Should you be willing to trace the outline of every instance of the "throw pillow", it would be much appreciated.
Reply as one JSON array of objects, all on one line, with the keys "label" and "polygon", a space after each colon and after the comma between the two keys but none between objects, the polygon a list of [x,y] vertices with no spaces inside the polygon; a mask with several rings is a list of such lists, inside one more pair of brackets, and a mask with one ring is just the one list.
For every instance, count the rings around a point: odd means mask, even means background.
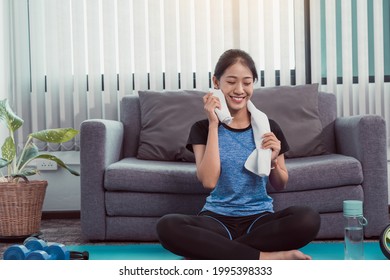
[{"label": "throw pillow", "polygon": [[186,161],[195,162],[194,155],[185,148],[188,137],[191,127],[195,122],[206,118],[203,108],[202,96],[206,93],[198,91],[139,91],[139,96],[141,115],[141,125],[140,138],[137,158],[149,160],[178,161]]},{"label": "throw pillow", "polygon": [[318,84],[307,84],[309,85],[289,86],[281,86],[256,89],[253,94],[252,101],[256,107],[268,115],[268,117],[276,121],[281,127],[291,149],[284,155],[289,158],[296,157],[312,156],[327,153],[321,139],[322,126],[318,110]]}]

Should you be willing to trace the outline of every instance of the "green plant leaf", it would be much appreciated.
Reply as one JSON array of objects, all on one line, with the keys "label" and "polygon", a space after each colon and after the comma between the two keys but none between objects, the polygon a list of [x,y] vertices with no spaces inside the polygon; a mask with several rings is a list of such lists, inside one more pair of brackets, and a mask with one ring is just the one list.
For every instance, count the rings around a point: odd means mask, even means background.
[{"label": "green plant leaf", "polygon": [[26,169],[22,169],[24,170],[15,174],[11,174],[12,177],[25,177],[34,175],[38,173],[38,170],[36,169],[28,168],[24,168]]},{"label": "green plant leaf", "polygon": [[15,131],[23,125],[23,120],[15,114],[15,113],[9,105],[8,101],[9,100],[5,99],[0,101],[0,120],[4,120],[6,123],[8,128],[13,132]]},{"label": "green plant leaf", "polygon": [[61,143],[66,142],[74,138],[79,132],[79,131],[72,128],[59,128],[55,129],[49,129],[40,131],[33,133],[30,134],[30,136],[36,139],[40,140],[44,142],[57,143]]},{"label": "green plant leaf", "polygon": [[8,137],[7,137],[1,149],[2,154],[2,158],[11,162],[13,161],[16,155],[16,148],[13,140],[10,136]]},{"label": "green plant leaf", "polygon": [[30,143],[25,149],[23,153],[22,152],[23,156],[20,160],[20,162],[18,166],[18,169],[22,168],[25,164],[33,159],[37,156],[39,155],[39,151],[37,147],[34,143]]},{"label": "green plant leaf", "polygon": [[6,100],[0,100],[0,121],[4,121],[5,119],[6,112],[5,108],[5,104]]},{"label": "green plant leaf", "polygon": [[0,168],[2,168],[9,165],[11,162],[12,161],[7,161],[6,159],[0,158]]},{"label": "green plant leaf", "polygon": [[52,155],[46,154],[42,154],[34,158],[42,158],[54,161],[55,162],[61,167],[66,169],[72,174],[77,176],[81,176],[80,175],[77,171],[73,170],[66,165],[63,161],[56,157]]}]

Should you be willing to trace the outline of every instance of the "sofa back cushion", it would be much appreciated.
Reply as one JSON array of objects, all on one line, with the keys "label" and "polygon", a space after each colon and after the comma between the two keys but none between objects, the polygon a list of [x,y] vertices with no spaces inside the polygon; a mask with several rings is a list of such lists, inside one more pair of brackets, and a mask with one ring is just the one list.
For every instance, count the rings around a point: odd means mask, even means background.
[{"label": "sofa back cushion", "polygon": [[335,94],[323,92],[319,92],[318,101],[318,105],[319,115],[322,125],[322,131],[321,136],[322,142],[327,152],[332,153],[336,153],[336,148],[334,126],[337,115],[337,109],[336,98]]},{"label": "sofa back cushion", "polygon": [[[206,118],[203,108],[203,103],[201,98],[205,92],[195,91],[163,91],[159,92],[145,91],[140,91],[138,95],[131,95],[123,97],[121,104],[121,120],[124,124],[124,157],[133,157],[137,156],[141,159],[166,160],[193,161],[193,154],[184,149],[186,142],[191,125],[198,120]],[[318,115],[322,128],[320,138],[323,144],[321,152],[335,152],[334,133],[334,121],[336,117],[336,100],[334,94],[321,92],[317,93],[318,103]],[[277,113],[283,115],[284,111],[292,106],[283,102],[282,107],[278,108]],[[265,88],[264,90],[274,91],[275,90],[287,90],[291,87],[276,87],[274,88]],[[267,104],[258,100],[253,99],[255,104],[262,110],[260,103]],[[286,135],[288,135],[288,128],[282,128]],[[295,149],[288,137],[287,139],[292,149]],[[305,85],[296,87],[317,87],[310,85]],[[299,136],[305,138],[305,133]]]},{"label": "sofa back cushion", "polygon": [[134,157],[137,155],[141,128],[141,115],[139,98],[138,94],[130,94],[132,95],[127,95],[122,98],[120,104],[120,120],[123,124],[124,129],[123,142],[122,146],[123,148],[123,157]]},{"label": "sofa back cushion", "polygon": [[268,117],[276,121],[281,127],[290,146],[290,150],[285,155],[289,158],[319,155],[327,153],[321,139],[322,125],[319,115],[318,104],[318,84],[307,84],[309,85],[289,86],[281,86],[255,89],[252,100],[256,107],[266,113]]},{"label": "sofa back cushion", "polygon": [[137,158],[147,160],[184,161],[195,162],[194,154],[185,148],[191,126],[195,122],[205,118],[202,98],[205,92],[195,91],[163,91],[159,92],[153,91],[139,91],[139,95],[141,115],[141,130]]}]

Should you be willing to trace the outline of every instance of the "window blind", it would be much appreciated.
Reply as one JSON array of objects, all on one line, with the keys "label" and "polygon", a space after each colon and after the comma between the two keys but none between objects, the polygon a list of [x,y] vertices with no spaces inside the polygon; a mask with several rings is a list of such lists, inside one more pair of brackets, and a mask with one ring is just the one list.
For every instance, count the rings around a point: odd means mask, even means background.
[{"label": "window blind", "polygon": [[[271,0],[123,0],[16,0],[8,2],[11,7],[12,43],[15,53],[12,102],[17,111],[26,122],[24,129],[17,136],[19,145],[23,145],[23,141],[32,130],[60,127],[78,127],[83,120],[95,118],[119,119],[119,101],[126,94],[135,94],[139,90],[162,90],[191,89],[207,90],[212,86],[211,79],[213,68],[223,51],[232,48],[241,48],[252,54],[257,64],[261,77],[257,87],[281,84],[285,85],[305,81],[303,37],[304,20],[302,10],[304,1]],[[57,145],[38,143],[41,149],[56,150],[78,149],[78,138],[74,142]],[[292,82],[291,73],[295,69],[296,76]]]},{"label": "window blind", "polygon": [[[119,119],[119,102],[124,95],[135,94],[140,90],[210,89],[214,65],[223,51],[232,48],[240,48],[250,53],[257,64],[260,79],[256,87],[311,83],[319,82],[321,90],[335,93],[338,101],[338,116],[373,113],[382,115],[390,126],[390,86],[384,79],[384,10],[383,1],[347,0],[190,0],[3,0],[9,12],[9,47],[10,99],[12,105],[25,121],[23,129],[16,135],[19,145],[23,145],[28,133],[40,129],[60,127],[79,127],[82,121],[94,118]],[[59,145],[38,144],[40,149],[55,150],[78,150],[77,138],[71,142]]]},{"label": "window blind", "polygon": [[347,116],[361,114],[376,114],[385,117],[388,132],[390,128],[390,84],[385,81],[384,37],[389,35],[384,32],[384,18],[388,16],[388,11],[384,10],[384,1],[349,0],[341,1],[337,0],[322,1],[310,1],[311,72],[312,82],[319,82],[321,90],[335,93],[337,97],[338,111],[338,116]]},{"label": "window blind", "polygon": [[[9,12],[10,8],[8,2],[0,1],[0,42],[4,42],[0,45],[0,100],[7,98],[7,93],[11,91],[11,78],[9,69],[11,65],[10,57],[9,52],[10,54],[10,48],[9,44],[5,43],[6,42],[10,42],[10,33],[5,31],[9,30]],[[0,143],[4,143],[5,138],[8,134],[7,127],[0,125]]]},{"label": "window blind", "polygon": [[[311,32],[311,58],[312,82],[319,82],[323,90],[333,92],[337,95],[338,107],[338,115],[345,116],[360,114],[376,114],[381,115],[390,123],[389,83],[384,81],[384,37],[383,20],[384,16],[383,1],[370,1],[362,0],[352,1],[348,0],[338,1],[325,1],[311,0],[310,4]],[[338,13],[340,20],[336,20]],[[336,35],[340,31],[340,36]]]}]

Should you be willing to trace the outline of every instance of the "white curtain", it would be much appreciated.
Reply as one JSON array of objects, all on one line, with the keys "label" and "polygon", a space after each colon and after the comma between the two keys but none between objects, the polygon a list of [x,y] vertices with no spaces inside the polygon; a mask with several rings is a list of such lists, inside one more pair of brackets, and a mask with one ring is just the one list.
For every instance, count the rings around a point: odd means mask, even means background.
[{"label": "white curtain", "polygon": [[[390,83],[385,83],[384,78],[384,31],[383,24],[384,16],[383,1],[351,0],[328,0],[326,1],[310,1],[311,59],[311,68],[312,82],[319,82],[322,90],[335,93],[337,97],[338,115],[343,116],[362,114],[376,114],[384,117],[387,124],[387,131],[390,131]],[[341,9],[341,23],[336,20],[336,9]],[[372,26],[373,40],[370,39],[369,26]],[[337,51],[341,51],[341,56],[337,56]],[[370,74],[370,64],[374,66]],[[369,49],[370,41],[374,45]],[[320,42],[325,37],[325,43]],[[353,57],[354,51],[358,57]],[[340,63],[342,71],[338,70]],[[355,27],[357,32],[352,32]],[[341,36],[336,36],[339,31]],[[325,20],[323,25],[321,18]],[[326,77],[326,83],[322,79]]]},{"label": "white curtain", "polygon": [[[118,119],[119,113],[118,104],[124,95],[137,93],[140,89],[164,90],[191,89],[207,90],[211,85],[210,80],[216,60],[225,49],[240,48],[249,52],[257,63],[260,79],[256,87],[265,86],[303,84],[308,81],[307,73],[311,71],[311,82],[318,82],[322,90],[335,93],[338,100],[338,112],[339,116],[370,113],[382,115],[390,126],[389,83],[384,83],[383,10],[382,1],[373,1],[375,82],[370,82],[369,75],[367,0],[309,0],[115,0],[7,0],[1,5],[10,11],[9,28],[10,32],[11,75],[10,79],[11,101],[13,106],[26,122],[24,128],[16,135],[20,146],[28,133],[39,129],[59,127],[78,127],[83,120],[94,118]],[[352,39],[352,5],[357,1],[358,58],[358,82],[354,81],[352,48],[356,48]],[[78,139],[70,143],[49,146],[40,142],[40,149],[59,150],[78,150]],[[310,24],[310,60],[307,59],[306,30]],[[336,34],[342,30],[342,58],[338,60],[338,43],[340,39]],[[342,25],[337,27],[336,10],[342,9]],[[305,22],[305,6],[310,4],[310,22]],[[340,62],[342,66],[341,77],[338,68]]]},{"label": "white curtain", "polygon": [[[303,0],[147,0],[13,0],[11,4],[12,45],[15,69],[13,80],[14,92],[13,105],[26,122],[25,129],[18,134],[19,146],[30,131],[47,128],[62,127],[78,127],[83,120],[94,118],[119,119],[118,105],[122,96],[146,89],[158,90],[195,89],[206,90],[211,87],[210,79],[215,63],[223,51],[230,48],[241,48],[252,54],[261,72],[261,81],[257,86],[272,86],[278,84],[291,84],[291,70],[295,70],[295,83],[305,83]],[[78,149],[78,140],[71,143],[47,146],[41,143],[41,149],[58,150]],[[280,74],[276,77],[276,69]]]},{"label": "white curtain", "polygon": [[[9,97],[10,92],[11,94],[10,71],[11,67],[10,54],[10,48],[9,44],[10,40],[9,23],[9,1],[0,1],[0,43],[0,61],[0,100],[2,100]],[[8,135],[8,131],[4,124],[0,124],[0,146]]]}]

